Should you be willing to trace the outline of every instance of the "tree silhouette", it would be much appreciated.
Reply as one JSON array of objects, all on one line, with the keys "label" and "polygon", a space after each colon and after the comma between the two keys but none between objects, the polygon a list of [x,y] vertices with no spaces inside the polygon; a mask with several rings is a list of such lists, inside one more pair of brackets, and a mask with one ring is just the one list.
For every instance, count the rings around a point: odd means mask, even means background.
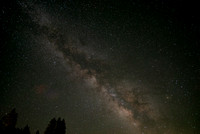
[{"label": "tree silhouette", "polygon": [[[4,116],[0,119],[0,134],[30,134],[30,129],[28,125],[27,125],[22,129],[14,127],[16,126],[18,114],[16,112],[14,108],[12,111]],[[45,134],[65,134],[66,132],[65,120],[63,119],[61,120],[60,116],[57,120],[54,118],[50,121],[44,133]],[[39,134],[39,132],[37,129],[36,134]]]},{"label": "tree silhouette", "polygon": [[17,118],[18,114],[16,112],[14,108],[12,111],[1,118],[0,123],[0,130],[2,134],[11,133],[15,133],[17,132],[15,126],[16,126]]},{"label": "tree silhouette", "polygon": [[30,130],[28,125],[26,125],[22,131],[22,134],[30,134]]},{"label": "tree silhouette", "polygon": [[2,117],[1,122],[1,123],[3,126],[4,127],[15,128],[17,120],[18,115],[15,110],[14,108],[11,112]]},{"label": "tree silhouette", "polygon": [[39,130],[38,131],[37,129],[36,134],[39,134]]},{"label": "tree silhouette", "polygon": [[56,133],[63,134],[65,134],[66,128],[64,118],[62,121],[60,117],[57,121]]},{"label": "tree silhouette", "polygon": [[44,134],[55,134],[56,123],[56,119],[54,117],[50,122],[47,128],[46,129]]},{"label": "tree silhouette", "polygon": [[66,130],[65,122],[64,118],[62,121],[61,118],[58,118],[57,122],[55,118],[53,118],[50,122],[48,126],[45,131],[45,134],[65,134]]}]

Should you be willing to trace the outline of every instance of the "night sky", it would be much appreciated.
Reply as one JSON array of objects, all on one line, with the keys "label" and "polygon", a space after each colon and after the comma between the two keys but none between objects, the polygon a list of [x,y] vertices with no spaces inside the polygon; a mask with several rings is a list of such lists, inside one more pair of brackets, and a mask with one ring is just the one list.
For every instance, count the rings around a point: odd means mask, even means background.
[{"label": "night sky", "polygon": [[60,0],[40,0],[18,0],[7,3],[1,1],[0,20],[1,24],[0,65],[0,118],[15,107],[18,114],[17,127],[23,127],[27,124],[29,125],[32,133],[34,133],[38,130],[43,133],[51,119],[60,117],[65,119],[67,133],[72,134],[197,134],[199,131],[200,109],[200,54],[199,39],[200,27],[198,10],[199,10],[198,4],[191,1],[175,0],[152,0],[147,2],[138,0],[109,1],[107,0],[92,1]]}]

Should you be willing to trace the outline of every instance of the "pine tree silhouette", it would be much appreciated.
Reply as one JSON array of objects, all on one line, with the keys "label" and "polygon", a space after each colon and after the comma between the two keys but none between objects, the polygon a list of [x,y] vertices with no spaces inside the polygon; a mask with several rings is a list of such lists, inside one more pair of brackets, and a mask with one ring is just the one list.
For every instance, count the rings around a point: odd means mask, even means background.
[{"label": "pine tree silhouette", "polygon": [[12,111],[1,118],[0,123],[0,130],[1,134],[7,134],[11,133],[16,134],[17,132],[15,126],[16,126],[17,118],[18,114],[16,112],[14,108]]},{"label": "pine tree silhouette", "polygon": [[39,130],[38,131],[37,129],[36,134],[39,134]]},{"label": "pine tree silhouette", "polygon": [[14,108],[11,112],[2,117],[1,121],[3,126],[5,127],[14,128],[15,128],[17,120],[18,114],[17,114],[15,109]]},{"label": "pine tree silhouette", "polygon": [[53,118],[50,122],[47,128],[46,129],[45,134],[65,134],[66,130],[65,122],[64,118],[62,121],[61,118],[58,118],[57,122],[55,118]]},{"label": "pine tree silhouette", "polygon": [[28,125],[26,125],[22,131],[22,134],[30,134],[30,130]]},{"label": "pine tree silhouette", "polygon": [[46,129],[44,134],[55,134],[56,125],[57,123],[55,118],[53,118],[50,122],[47,128]]},{"label": "pine tree silhouette", "polygon": [[[0,134],[30,134],[30,129],[28,125],[27,125],[22,129],[14,127],[16,126],[18,114],[16,112],[14,108],[12,111],[4,116],[0,119]],[[65,134],[66,132],[65,120],[63,119],[61,120],[60,116],[57,120],[54,118],[50,121],[44,133],[45,134]],[[39,132],[37,129],[36,134],[39,134]]]},{"label": "pine tree silhouette", "polygon": [[61,118],[59,118],[57,122],[56,133],[61,134],[65,134],[66,128],[64,118],[62,121]]}]

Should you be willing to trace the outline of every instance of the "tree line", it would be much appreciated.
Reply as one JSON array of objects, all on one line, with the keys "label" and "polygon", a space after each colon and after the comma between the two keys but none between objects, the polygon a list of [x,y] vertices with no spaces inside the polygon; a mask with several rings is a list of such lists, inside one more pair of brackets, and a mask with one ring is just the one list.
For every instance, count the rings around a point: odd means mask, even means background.
[{"label": "tree line", "polygon": [[[30,134],[30,128],[27,124],[24,128],[16,128],[16,126],[18,114],[17,114],[15,109],[14,108],[11,112],[3,116],[0,120],[0,134]],[[54,118],[50,121],[44,133],[45,134],[64,134],[66,133],[66,129],[65,120],[60,118],[60,116],[58,119]],[[41,132],[37,131],[36,130],[36,134],[38,134]]]}]

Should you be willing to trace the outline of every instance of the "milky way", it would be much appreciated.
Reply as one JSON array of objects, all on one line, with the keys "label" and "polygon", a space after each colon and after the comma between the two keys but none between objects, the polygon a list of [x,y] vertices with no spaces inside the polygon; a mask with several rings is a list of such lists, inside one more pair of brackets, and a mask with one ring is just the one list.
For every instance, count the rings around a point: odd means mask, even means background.
[{"label": "milky way", "polygon": [[[195,109],[196,101],[191,99],[199,85],[195,82],[197,78],[197,72],[196,55],[193,54],[192,61],[186,57],[194,51],[187,46],[187,40],[185,39],[184,49],[181,48],[177,50],[177,46],[181,46],[183,42],[175,35],[180,32],[177,28],[172,35],[170,33],[174,27],[171,21],[162,22],[161,17],[153,16],[153,18],[148,16],[137,7],[130,18],[122,10],[108,4],[109,10],[104,12],[101,3],[78,3],[69,2],[57,3],[45,2],[21,1],[17,3],[24,16],[19,16],[19,20],[27,22],[18,26],[12,36],[19,38],[16,44],[20,48],[24,48],[26,52],[20,50],[18,55],[23,56],[22,61],[19,59],[15,62],[17,67],[14,73],[13,80],[8,80],[11,86],[4,86],[3,97],[1,107],[2,107],[1,114],[6,113],[11,107],[16,107],[20,117],[18,123],[20,127],[26,124],[30,124],[32,132],[38,130],[43,131],[51,118],[56,117],[60,117],[65,118],[66,122],[67,132],[71,133],[88,134],[100,134],[104,133],[109,134],[165,134],[191,133],[196,132],[197,123],[196,121],[198,114]],[[123,23],[123,17],[127,19]],[[189,65],[184,64],[190,61]],[[113,15],[113,20],[109,18]],[[89,12],[90,9],[95,12]]]}]

